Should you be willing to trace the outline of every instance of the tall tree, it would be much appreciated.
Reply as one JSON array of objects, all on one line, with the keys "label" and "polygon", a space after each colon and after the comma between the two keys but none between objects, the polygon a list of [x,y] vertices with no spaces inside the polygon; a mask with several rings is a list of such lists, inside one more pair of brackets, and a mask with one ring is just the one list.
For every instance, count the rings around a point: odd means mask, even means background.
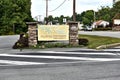
[{"label": "tall tree", "polygon": [[114,4],[112,10],[111,8],[112,16],[113,18],[116,14],[120,13],[120,1],[119,1]]},{"label": "tall tree", "polygon": [[110,22],[112,18],[111,15],[111,8],[107,6],[107,7],[102,6],[101,9],[100,8],[96,14],[96,19],[98,20],[102,20],[109,21]]},{"label": "tall tree", "polygon": [[88,10],[86,11],[82,13],[81,12],[82,20],[83,24],[86,25],[91,25],[92,22],[93,24],[94,18],[94,11],[92,10]]},{"label": "tall tree", "polygon": [[51,22],[53,21],[53,16],[51,15],[49,16],[48,17],[48,22],[52,21]]},{"label": "tall tree", "polygon": [[64,16],[62,15],[61,15],[58,21],[59,21],[60,24],[63,24],[63,20]]},{"label": "tall tree", "polygon": [[31,6],[31,1],[29,0],[0,0],[0,9],[1,7],[0,12],[0,24],[1,22],[0,27],[0,34],[8,34],[13,32],[16,31],[16,33],[24,32],[27,31],[27,27],[25,23],[25,22],[32,21],[31,12],[30,10]]}]

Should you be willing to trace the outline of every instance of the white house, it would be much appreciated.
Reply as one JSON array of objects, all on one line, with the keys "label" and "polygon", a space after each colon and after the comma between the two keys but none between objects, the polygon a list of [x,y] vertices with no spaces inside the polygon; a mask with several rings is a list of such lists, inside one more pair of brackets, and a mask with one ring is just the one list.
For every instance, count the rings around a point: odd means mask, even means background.
[{"label": "white house", "polygon": [[101,26],[105,28],[108,24],[109,26],[109,22],[103,20],[99,20],[97,21],[92,24],[92,28],[98,28],[98,26]]}]

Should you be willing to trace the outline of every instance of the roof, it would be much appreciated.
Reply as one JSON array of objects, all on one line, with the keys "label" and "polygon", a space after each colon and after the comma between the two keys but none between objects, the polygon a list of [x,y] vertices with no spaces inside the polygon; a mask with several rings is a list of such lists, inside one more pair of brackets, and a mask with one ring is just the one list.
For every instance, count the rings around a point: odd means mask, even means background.
[{"label": "roof", "polygon": [[99,20],[93,23],[96,25],[102,25],[104,23],[108,23],[109,25],[109,22],[103,20]]},{"label": "roof", "polygon": [[100,21],[96,21],[95,24],[98,25],[104,20],[98,20]]}]

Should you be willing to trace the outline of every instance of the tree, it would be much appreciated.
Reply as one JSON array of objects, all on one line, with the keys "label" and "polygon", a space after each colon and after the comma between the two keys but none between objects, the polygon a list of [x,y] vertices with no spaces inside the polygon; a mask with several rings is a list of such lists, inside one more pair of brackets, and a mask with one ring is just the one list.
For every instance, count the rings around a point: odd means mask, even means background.
[{"label": "tree", "polygon": [[113,18],[116,14],[120,13],[120,1],[119,1],[114,4],[112,10],[111,8],[112,16]]},{"label": "tree", "polygon": [[60,24],[63,24],[63,20],[64,16],[62,15],[61,15],[58,21],[59,21]]},{"label": "tree", "polygon": [[53,16],[51,15],[49,16],[48,17],[48,22],[52,22],[53,20]]},{"label": "tree", "polygon": [[96,14],[96,19],[99,20],[104,20],[110,22],[112,18],[111,15],[111,8],[107,6],[107,7],[102,6],[101,9],[100,8]]},{"label": "tree", "polygon": [[82,21],[82,17],[81,14],[76,14],[76,21]]},{"label": "tree", "polygon": [[[29,0],[1,0],[0,3],[0,35],[3,34],[9,34],[14,32],[12,31],[16,31],[16,33],[25,32],[27,31],[27,27],[25,23],[29,21],[32,21],[33,20],[31,16],[31,10],[30,12],[31,5],[31,1]],[[14,28],[15,26],[15,30],[13,30]]]},{"label": "tree", "polygon": [[81,19],[83,24],[86,25],[91,25],[94,21],[94,11],[92,10],[88,10],[86,11],[81,13],[81,17],[83,17]]}]

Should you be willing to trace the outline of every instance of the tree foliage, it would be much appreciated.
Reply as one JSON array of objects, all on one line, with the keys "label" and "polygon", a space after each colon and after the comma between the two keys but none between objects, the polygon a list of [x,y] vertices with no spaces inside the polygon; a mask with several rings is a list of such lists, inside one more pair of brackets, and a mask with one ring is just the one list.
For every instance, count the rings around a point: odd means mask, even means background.
[{"label": "tree foliage", "polygon": [[112,13],[112,17],[116,16],[115,15],[120,13],[120,1],[119,1],[114,4],[112,10],[111,8]]},{"label": "tree foliage", "polygon": [[111,8],[107,6],[107,7],[102,6],[101,9],[100,8],[96,14],[96,20],[102,20],[109,21],[110,22],[112,18],[111,15],[112,11],[111,13]]},{"label": "tree foliage", "polygon": [[99,20],[104,20],[109,22],[112,23],[113,18],[115,15],[120,13],[120,1],[119,1],[115,3],[112,8],[111,8],[107,6],[106,7],[102,6],[101,9],[99,9],[96,15],[96,19]]},{"label": "tree foliage", "polygon": [[[65,17],[67,21],[71,21],[71,17],[62,15],[59,17],[54,17],[52,15],[48,16],[47,20],[48,18],[48,22],[52,22],[53,24],[57,23],[62,24],[64,24],[63,20]],[[46,22],[46,18],[45,16],[45,20]]]},{"label": "tree foliage", "polygon": [[27,31],[27,27],[25,23],[25,22],[30,21],[32,21],[31,12],[30,10],[31,6],[31,1],[29,0],[0,0],[0,35],[5,34],[3,35],[13,33],[14,30],[17,34],[18,33]]},{"label": "tree foliage", "polygon": [[91,25],[91,24],[94,20],[94,11],[92,10],[86,10],[88,11],[81,13],[83,14],[82,17],[82,21],[84,25]]}]

